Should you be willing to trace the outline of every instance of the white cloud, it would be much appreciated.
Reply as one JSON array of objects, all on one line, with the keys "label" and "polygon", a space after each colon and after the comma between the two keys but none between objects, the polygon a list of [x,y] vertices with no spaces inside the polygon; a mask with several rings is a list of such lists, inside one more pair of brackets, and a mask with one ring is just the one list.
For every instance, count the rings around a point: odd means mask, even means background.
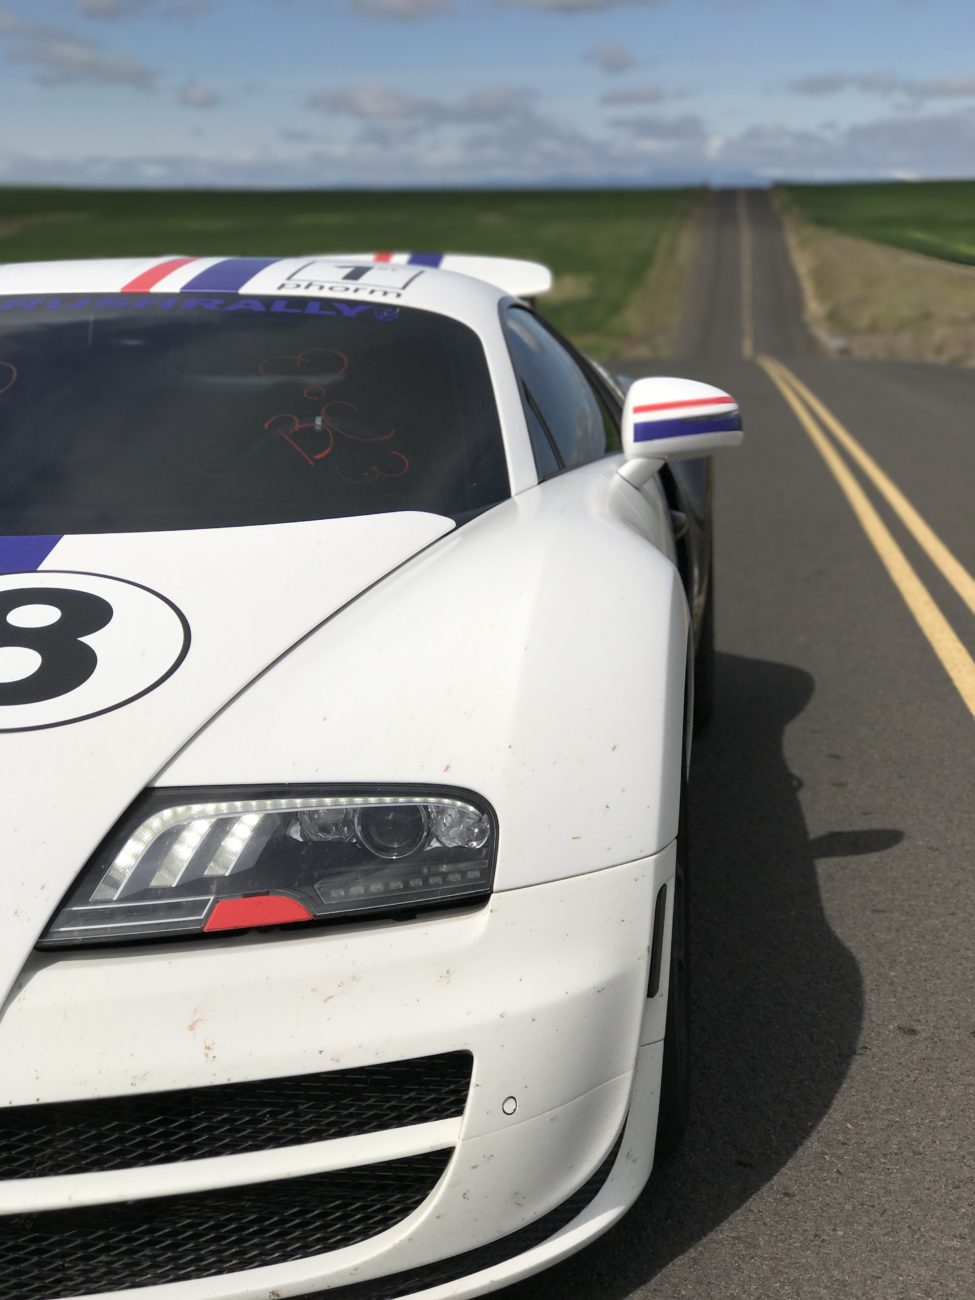
[{"label": "white cloud", "polygon": [[441,182],[488,184],[509,181],[528,184],[558,175],[580,180],[588,173],[597,174],[601,164],[600,152],[605,146],[541,112],[534,89],[503,83],[482,87],[454,99],[412,95],[382,84],[369,83],[322,89],[309,102],[309,107],[333,116],[329,135],[333,142],[343,134],[335,118],[346,118],[352,128],[345,142],[350,160],[372,180],[379,174],[390,184],[430,184]]},{"label": "white cloud", "polygon": [[367,16],[408,21],[429,16],[445,9],[451,4],[453,0],[352,0],[353,8],[359,12]]},{"label": "white cloud", "polygon": [[833,130],[798,130],[776,125],[756,125],[725,141],[719,158],[722,166],[733,166],[757,175],[795,179],[871,179],[907,173],[934,178],[969,175],[975,151],[975,113],[963,112],[925,117],[892,116]]},{"label": "white cloud", "polygon": [[808,75],[794,80],[786,85],[786,89],[795,94],[817,97],[825,97],[848,92],[856,92],[891,97],[898,96],[913,100],[926,100],[942,98],[962,98],[975,97],[975,76],[933,79],[916,79],[903,77],[887,72],[828,72]]},{"label": "white cloud", "polygon": [[608,105],[623,106],[642,106],[658,104],[672,97],[658,86],[650,84],[640,86],[624,87],[618,87],[604,93],[601,97],[601,102]]},{"label": "white cloud", "polygon": [[806,75],[787,84],[786,89],[793,93],[809,96],[828,96],[853,90],[862,92],[886,94],[893,93],[898,89],[899,81],[890,73],[847,73],[833,72]]},{"label": "white cloud", "polygon": [[221,96],[194,77],[184,85],[180,93],[179,100],[182,105],[197,109],[206,109],[219,104]]},{"label": "white cloud", "polygon": [[916,81],[911,83],[908,93],[923,98],[938,98],[975,97],[975,77],[963,77]]},{"label": "white cloud", "polygon": [[32,25],[18,16],[5,9],[0,9],[0,34],[11,33],[21,33],[29,31]]},{"label": "white cloud", "polygon": [[448,112],[459,114],[464,120],[476,120],[482,118],[507,118],[520,115],[527,110],[536,97],[535,92],[528,88],[515,86],[505,83],[496,83],[472,92],[457,103],[450,105]]},{"label": "white cloud", "polygon": [[684,148],[690,144],[705,148],[709,138],[707,129],[702,118],[692,113],[675,117],[666,117],[646,115],[629,118],[617,118],[610,121],[610,126],[628,135],[632,145],[646,151],[657,152],[677,147]]},{"label": "white cloud", "polygon": [[191,19],[216,7],[218,0],[75,0],[78,11],[84,18],[110,20],[129,18],[153,12],[166,19]]},{"label": "white cloud", "polygon": [[883,160],[884,170],[903,169],[930,174],[970,175],[972,160],[975,156],[975,112],[960,112],[935,116],[911,118],[893,117],[848,127],[841,137],[847,149],[854,153],[861,166],[875,165],[878,158]]},{"label": "white cloud", "polygon": [[162,17],[183,20],[189,20],[211,11],[218,6],[219,0],[168,0],[162,11]]},{"label": "white cloud", "polygon": [[113,18],[126,17],[144,10],[145,6],[145,0],[77,0],[77,7],[83,16],[91,18]]},{"label": "white cloud", "polygon": [[35,70],[35,80],[46,86],[56,86],[85,84],[130,86],[145,89],[152,88],[157,78],[157,73],[130,56],[105,54],[91,43],[52,33],[33,37],[23,46],[15,50],[8,56],[10,60],[32,66]]},{"label": "white cloud", "polygon": [[594,64],[607,74],[614,75],[625,72],[636,66],[636,61],[625,47],[617,42],[609,40],[604,40],[589,48],[585,53],[583,57],[586,61]]},{"label": "white cloud", "polygon": [[332,89],[321,89],[309,98],[308,106],[319,111],[343,115],[367,124],[382,124],[410,130],[420,123],[447,127],[461,123],[506,119],[523,115],[536,96],[530,89],[501,83],[484,87],[456,100],[450,101],[418,96],[378,83],[360,83]]},{"label": "white cloud", "polygon": [[716,135],[694,115],[672,117],[647,115],[597,134],[575,130],[527,105],[516,115],[458,123],[447,131],[405,131],[392,151],[383,136],[383,124],[360,123],[345,139],[330,126],[318,139],[313,131],[271,132],[265,142],[207,150],[205,143],[179,154],[143,152],[129,156],[74,151],[45,155],[0,145],[0,175],[21,183],[253,186],[257,176],[265,187],[304,187],[317,184],[410,186],[519,184],[654,184],[747,183],[765,179],[827,180],[911,176],[936,178],[968,174],[975,151],[975,113],[964,112],[906,119],[894,115],[842,130],[797,130],[778,125],[757,125],[733,135]]},{"label": "white cloud", "polygon": [[345,115],[365,122],[414,120],[437,114],[438,108],[434,101],[424,99],[379,83],[361,83],[333,89],[322,89],[309,96],[308,106],[317,110]]},{"label": "white cloud", "polygon": [[595,12],[624,7],[660,7],[666,0],[498,0],[504,7],[533,9],[555,13],[574,13]]},{"label": "white cloud", "polygon": [[77,37],[58,28],[20,19],[5,10],[0,10],[0,35],[12,36],[14,43],[7,55],[8,61],[26,65],[34,69],[34,80],[42,85],[53,87],[78,84],[117,85],[150,89],[154,84],[159,74],[129,55],[105,53],[95,41]]}]

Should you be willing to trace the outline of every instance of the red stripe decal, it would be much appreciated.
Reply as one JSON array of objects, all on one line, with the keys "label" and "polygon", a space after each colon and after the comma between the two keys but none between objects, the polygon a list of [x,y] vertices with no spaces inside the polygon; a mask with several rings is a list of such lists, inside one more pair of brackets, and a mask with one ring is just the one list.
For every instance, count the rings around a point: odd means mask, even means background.
[{"label": "red stripe decal", "polygon": [[706,398],[676,401],[638,406],[633,408],[634,415],[648,412],[693,407],[716,405],[735,405],[734,399],[729,396]]},{"label": "red stripe decal", "polygon": [[373,256],[373,261],[377,263],[387,263],[392,261],[393,253],[389,251],[375,252]]},{"label": "red stripe decal", "polygon": [[182,257],[167,260],[136,277],[122,287],[121,292],[128,293],[146,292],[150,290],[163,279],[171,273],[197,259],[192,257]]},{"label": "red stripe decal", "polygon": [[206,932],[283,924],[312,920],[313,914],[298,901],[284,896],[264,895],[220,900],[216,902],[204,926]]}]

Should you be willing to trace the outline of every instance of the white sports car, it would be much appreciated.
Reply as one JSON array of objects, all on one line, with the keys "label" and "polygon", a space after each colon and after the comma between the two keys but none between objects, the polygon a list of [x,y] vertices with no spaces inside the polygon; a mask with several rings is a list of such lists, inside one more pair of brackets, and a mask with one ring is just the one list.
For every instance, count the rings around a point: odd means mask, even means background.
[{"label": "white sports car", "polygon": [[699,382],[652,377],[621,390],[540,319],[530,304],[552,277],[531,262],[382,253],[344,257],[133,260],[0,266],[0,745],[3,751],[0,958],[0,1294],[19,1300],[122,1294],[131,1300],[261,1300],[323,1293],[331,1300],[476,1296],[548,1266],[604,1232],[639,1195],[657,1150],[677,1144],[686,1115],[687,1047],[685,846],[682,802],[693,712],[707,713],[711,690],[708,453],[742,437],[734,399]]}]

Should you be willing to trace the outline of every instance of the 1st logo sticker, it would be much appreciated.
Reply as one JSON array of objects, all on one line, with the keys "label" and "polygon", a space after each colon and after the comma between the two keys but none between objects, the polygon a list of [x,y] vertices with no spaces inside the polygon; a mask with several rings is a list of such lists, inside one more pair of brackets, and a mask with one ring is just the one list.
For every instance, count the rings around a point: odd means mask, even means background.
[{"label": "1st logo sticker", "polygon": [[160,686],[182,663],[190,644],[189,626],[183,614],[169,599],[137,583],[104,575],[69,572],[44,571],[0,575],[0,732],[36,730],[86,720],[133,702]]}]

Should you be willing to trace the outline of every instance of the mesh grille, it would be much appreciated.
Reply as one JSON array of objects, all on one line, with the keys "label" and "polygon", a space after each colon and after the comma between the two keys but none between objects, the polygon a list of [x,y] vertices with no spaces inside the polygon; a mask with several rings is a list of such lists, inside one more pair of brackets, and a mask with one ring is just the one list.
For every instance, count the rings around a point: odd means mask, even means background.
[{"label": "mesh grille", "polygon": [[71,1210],[0,1217],[0,1289],[13,1283],[16,1300],[49,1300],[190,1279],[285,1262],[350,1245],[380,1233],[413,1212],[436,1185],[452,1153],[443,1151],[355,1169],[211,1192]]},{"label": "mesh grille", "polygon": [[453,1117],[463,1113],[471,1076],[472,1056],[463,1051],[361,1068],[254,1082],[86,1101],[14,1107],[0,1110],[0,1180],[122,1169],[249,1152],[368,1133]]},{"label": "mesh grille", "polygon": [[610,1175],[622,1145],[622,1134],[606,1159],[585,1184],[552,1211],[508,1236],[474,1249],[425,1266],[380,1278],[308,1294],[295,1300],[393,1300],[467,1277],[524,1253],[552,1237],[579,1215],[597,1195]]}]

